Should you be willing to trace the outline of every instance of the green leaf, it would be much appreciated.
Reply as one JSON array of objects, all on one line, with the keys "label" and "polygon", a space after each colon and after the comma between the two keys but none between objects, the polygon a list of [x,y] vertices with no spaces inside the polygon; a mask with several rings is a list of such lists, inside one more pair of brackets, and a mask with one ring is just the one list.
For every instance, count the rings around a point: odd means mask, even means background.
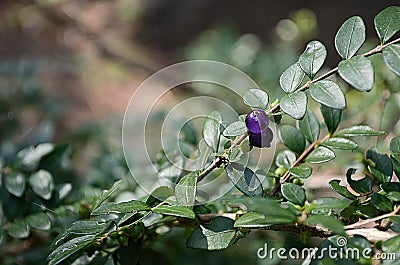
[{"label": "green leaf", "polygon": [[391,152],[395,154],[400,153],[400,137],[393,137],[390,142],[390,147],[389,145]]},{"label": "green leaf", "polygon": [[165,205],[162,205],[155,207],[153,210],[154,213],[158,213],[159,214],[173,216],[186,218],[191,219],[195,219],[195,215],[193,211],[190,209],[186,207],[182,206],[173,206]]},{"label": "green leaf", "polygon": [[249,89],[243,96],[243,100],[245,105],[255,108],[262,109],[266,109],[268,106],[268,98],[269,100],[268,94],[264,91],[260,89]]},{"label": "green leaf", "polygon": [[304,151],[306,142],[305,138],[301,131],[289,125],[282,125],[279,129],[280,134],[282,142],[290,149],[298,154],[300,154]]},{"label": "green leaf", "polygon": [[349,139],[336,137],[334,138],[330,138],[321,142],[320,145],[332,148],[347,150],[353,150],[357,148],[357,144]]},{"label": "green leaf", "polygon": [[278,167],[281,166],[285,167],[288,171],[290,169],[293,164],[296,160],[296,156],[292,151],[288,150],[284,150],[280,152],[279,152],[276,158],[275,162]]},{"label": "green leaf", "polygon": [[190,248],[202,249],[211,250],[219,250],[224,249],[234,244],[237,240],[236,235],[236,231],[237,231],[234,227],[234,221],[228,218],[224,217],[216,217],[209,223],[200,225],[199,227],[195,229],[186,242],[186,246]]},{"label": "green leaf", "polygon": [[305,161],[309,163],[313,163],[315,164],[327,162],[333,160],[335,157],[335,153],[327,147],[320,146],[313,151],[306,157]]},{"label": "green leaf", "polygon": [[400,44],[393,44],[384,48],[382,54],[383,54],[383,58],[386,64],[393,72],[399,76],[400,76]]},{"label": "green leaf", "polygon": [[309,91],[312,98],[319,103],[320,103],[329,107],[334,108],[342,109],[346,107],[346,101],[345,96],[343,92],[340,88],[339,85],[332,81],[328,80],[324,80],[314,83],[310,86]]},{"label": "green leaf", "polygon": [[400,30],[400,7],[398,6],[390,6],[378,13],[374,19],[374,23],[375,29],[382,44],[386,43],[390,38]]},{"label": "green leaf", "polygon": [[371,196],[371,201],[374,206],[379,210],[385,212],[389,212],[393,210],[393,205],[390,199],[386,198],[385,196],[380,194],[376,192],[374,192]]},{"label": "green leaf", "polygon": [[70,155],[71,150],[69,145],[65,143],[61,143],[55,145],[51,152],[48,153],[41,157],[40,162],[38,167],[40,168],[47,169],[55,167],[60,167],[61,162]]},{"label": "green leaf", "polygon": [[307,97],[305,93],[301,91],[296,92],[285,95],[281,100],[280,102],[280,106],[281,110],[292,117],[296,119],[301,119],[305,115],[307,107]]},{"label": "green leaf", "polygon": [[26,185],[26,183],[25,176],[21,173],[10,173],[4,175],[4,185],[8,192],[12,194],[17,197],[21,197],[24,193]]},{"label": "green leaf", "polygon": [[172,196],[174,196],[175,192],[174,192],[173,188],[166,186],[160,186],[155,189],[146,200],[146,204],[152,207],[156,206],[164,201],[168,198]]},{"label": "green leaf", "polygon": [[387,259],[389,260],[383,260],[382,264],[385,265],[396,265],[396,260],[397,262],[400,258],[400,236],[396,236],[392,238],[382,242],[382,251],[388,256],[394,254],[388,254],[391,253],[395,253],[395,258],[394,256],[393,260]]},{"label": "green leaf", "polygon": [[257,228],[264,227],[268,227],[273,225],[282,224],[292,223],[296,220],[294,220],[286,215],[273,214],[269,215],[265,215],[260,213],[254,212],[248,212],[236,220],[234,226],[236,227]]},{"label": "green leaf", "polygon": [[52,197],[52,193],[54,189],[54,184],[53,177],[50,172],[49,172],[45,170],[39,170],[31,175],[29,178],[29,183],[34,193],[38,195],[40,197],[46,200],[48,200]]},{"label": "green leaf", "polygon": [[183,206],[187,206],[191,207],[194,206],[195,202],[196,191],[197,185],[197,174],[193,173],[188,173],[190,174],[185,175],[178,183],[175,188],[175,195],[178,205]]},{"label": "green leaf", "polygon": [[340,56],[344,59],[348,59],[352,57],[359,49],[365,41],[366,35],[365,31],[366,31],[364,23],[361,17],[355,16],[346,20],[339,29],[335,37],[335,45],[336,49]]},{"label": "green leaf", "polygon": [[67,228],[67,232],[73,234],[82,235],[97,234],[103,231],[109,224],[109,223],[91,220],[79,220],[74,222],[71,226]]},{"label": "green leaf", "polygon": [[298,126],[301,131],[308,141],[309,142],[311,143],[317,140],[319,136],[320,130],[320,125],[317,118],[314,113],[310,110],[307,110],[307,112],[303,119],[298,121]]},{"label": "green leaf", "polygon": [[346,234],[343,226],[341,222],[332,216],[322,215],[312,215],[307,218],[307,219],[306,223],[310,225],[320,225],[331,231],[335,234],[345,236]]},{"label": "green leaf", "polygon": [[292,65],[283,72],[279,80],[281,88],[287,93],[291,93],[295,91],[299,86],[303,80],[305,76],[305,74],[300,65],[297,61],[296,63]]},{"label": "green leaf", "polygon": [[256,196],[262,196],[263,190],[261,183],[256,174],[250,169],[238,163],[232,163],[228,164],[225,168],[227,174],[229,178],[234,185],[238,189],[242,192],[247,196],[251,197]]},{"label": "green leaf", "polygon": [[49,143],[43,143],[41,144],[40,144],[35,147],[29,147],[22,150],[18,152],[17,157],[22,160],[21,161],[23,165],[30,167],[30,166],[34,166],[38,164],[41,158],[48,154],[52,151],[54,147],[53,144]]},{"label": "green leaf", "polygon": [[391,154],[391,159],[393,167],[393,171],[395,172],[397,177],[399,178],[400,176],[400,154],[398,153],[394,154]]},{"label": "green leaf", "polygon": [[219,141],[220,137],[220,127],[222,120],[222,116],[219,111],[214,111],[210,113],[209,113],[207,117],[204,122],[203,128],[203,132],[202,130],[204,140],[209,147],[214,151],[212,152],[217,152],[218,150]]},{"label": "green leaf", "polygon": [[276,201],[271,199],[267,199],[263,197],[254,197],[250,198],[249,197],[245,198],[233,199],[228,202],[231,206],[239,206],[245,210],[249,212],[256,212],[265,216],[264,220],[264,224],[276,224],[291,223],[296,222],[297,216],[292,209],[286,206],[285,208],[281,207],[281,204]]},{"label": "green leaf", "polygon": [[312,79],[318,71],[322,66],[326,58],[327,54],[326,48],[325,47],[321,42],[317,41],[312,41],[307,44],[307,45],[305,50],[301,56],[299,58],[299,62],[301,67],[306,74]]},{"label": "green leaf", "polygon": [[55,249],[55,250],[50,253],[47,259],[48,261],[48,265],[54,265],[58,264],[78,251],[92,243],[95,239],[95,235],[84,235],[86,236],[77,237],[73,239],[68,241]]},{"label": "green leaf", "polygon": [[340,62],[338,68],[338,72],[341,77],[345,81],[358,90],[368,92],[373,88],[374,82],[374,69],[371,61],[367,58],[363,56],[355,56],[355,57]]},{"label": "green leaf", "polygon": [[288,200],[290,202],[296,205],[303,206],[306,200],[306,197],[305,190],[301,187],[295,184],[291,183],[283,183],[281,187],[282,194],[284,198]]},{"label": "green leaf", "polygon": [[[274,219],[269,218],[267,219],[265,215],[259,213],[253,212],[248,212],[243,215],[236,220],[234,226],[237,227],[247,227],[252,228],[263,227],[267,227],[277,223],[281,223],[281,220],[282,219],[278,219],[272,218]],[[287,219],[283,219],[282,221],[284,221]]]},{"label": "green leaf", "polygon": [[247,130],[245,122],[241,121],[236,121],[227,126],[223,132],[223,135],[227,137],[232,136],[238,136],[247,133]]},{"label": "green leaf", "polygon": [[39,213],[37,214],[28,216],[27,218],[27,222],[29,226],[35,229],[46,231],[50,229],[51,227],[51,223],[50,219],[47,214],[43,213]]},{"label": "green leaf", "polygon": [[96,198],[93,204],[93,208],[92,209],[94,210],[99,206],[106,200],[119,188],[122,183],[124,183],[124,180],[118,180],[120,181],[116,181],[110,189],[108,190],[103,191],[103,192],[100,196]]},{"label": "green leaf", "polygon": [[321,105],[320,108],[322,114],[326,125],[330,134],[333,134],[336,130],[341,120],[342,110],[340,109],[328,107],[324,105]]},{"label": "green leaf", "polygon": [[[375,169],[379,172],[373,172],[375,170],[371,170],[371,172],[374,176],[377,181],[381,183],[386,182],[390,182],[393,172],[393,168],[392,163],[389,157],[385,154],[381,154],[372,149],[369,149],[366,154],[366,158],[371,160],[373,161],[375,165],[370,167],[370,169]],[[383,176],[382,178],[379,173],[380,172],[384,175]]]},{"label": "green leaf", "polygon": [[388,183],[383,183],[381,184],[381,188],[386,192],[397,191],[395,192],[400,192],[400,183],[398,182],[386,182]]},{"label": "green leaf", "polygon": [[341,130],[334,135],[336,137],[345,137],[364,136],[377,136],[384,135],[387,133],[384,131],[377,131],[368,126],[364,125],[356,125],[358,126],[354,126]]},{"label": "green leaf", "polygon": [[139,211],[148,211],[152,209],[145,203],[140,201],[136,201],[134,200],[132,201],[117,203],[112,202],[101,205],[92,211],[91,215],[104,215],[112,213],[133,213]]},{"label": "green leaf", "polygon": [[329,182],[330,187],[334,190],[339,194],[342,196],[351,200],[354,200],[356,197],[346,189],[346,187],[339,185],[340,181],[335,179],[330,181]]},{"label": "green leaf", "polygon": [[15,222],[10,225],[7,231],[9,236],[19,239],[27,238],[29,236],[30,232],[29,226],[28,225],[25,220],[20,220]]},{"label": "green leaf", "polygon": [[344,208],[348,207],[350,203],[347,201],[342,199],[331,197],[325,197],[314,200],[311,204],[310,207],[311,207],[313,211],[319,211],[317,212],[325,211],[330,212],[333,210],[337,210],[342,211]]},{"label": "green leaf", "polygon": [[292,175],[299,178],[308,178],[312,173],[312,168],[304,164],[301,164],[296,167],[288,169]]},{"label": "green leaf", "polygon": [[350,177],[356,172],[356,169],[351,168],[346,172],[346,176],[347,182],[353,190],[357,192],[357,193],[364,194],[371,192],[373,184],[373,182],[371,178],[369,176],[365,175],[364,179],[354,180]]}]

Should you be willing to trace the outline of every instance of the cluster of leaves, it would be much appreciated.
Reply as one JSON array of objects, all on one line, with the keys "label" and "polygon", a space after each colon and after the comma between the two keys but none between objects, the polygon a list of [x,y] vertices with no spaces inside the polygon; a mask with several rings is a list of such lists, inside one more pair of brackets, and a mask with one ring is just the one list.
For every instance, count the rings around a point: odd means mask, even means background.
[{"label": "cluster of leaves", "polygon": [[[326,79],[337,72],[342,79],[357,90],[368,93],[374,86],[374,67],[368,56],[381,53],[386,64],[395,74],[400,75],[400,39],[390,40],[400,29],[400,7],[393,6],[379,12],[374,21],[380,44],[371,51],[356,55],[366,39],[364,21],[359,17],[353,17],[345,21],[336,34],[335,41],[336,50],[343,59],[337,67],[322,75],[318,75],[327,55],[325,46],[317,41],[310,42],[297,62],[284,71],[279,80],[281,87],[286,94],[280,101],[270,103],[268,93],[259,89],[250,89],[243,97],[243,102],[251,108],[264,110],[279,127],[279,133],[282,143],[289,149],[278,152],[275,158],[275,167],[267,172],[261,169],[254,170],[240,163],[240,157],[254,149],[247,139],[247,130],[243,114],[237,122],[224,124],[222,115],[214,110],[205,121],[202,133],[206,146],[200,147],[208,150],[212,155],[204,159],[210,163],[196,171],[181,176],[183,170],[175,171],[161,154],[160,160],[160,173],[174,175],[177,180],[175,188],[163,186],[158,188],[151,194],[136,200],[112,202],[113,195],[124,183],[119,180],[108,190],[99,195],[89,196],[80,201],[77,210],[80,214],[67,222],[64,229],[53,242],[47,262],[53,265],[74,260],[78,264],[135,264],[138,260],[142,249],[175,226],[187,227],[187,247],[200,249],[215,250],[225,249],[247,235],[251,229],[266,229],[298,232],[305,242],[312,236],[328,237],[320,246],[324,247],[334,242],[335,236],[348,236],[350,230],[364,220],[375,224],[382,230],[390,230],[399,234],[399,216],[400,186],[393,176],[400,177],[400,137],[391,138],[388,154],[379,152],[375,149],[363,150],[352,137],[380,136],[386,133],[363,124],[340,128],[343,109],[346,109],[346,97],[338,82]],[[0,239],[7,233],[10,237],[21,238],[27,237],[32,229],[49,230],[56,219],[50,212],[43,212],[44,207],[57,210],[72,186],[68,183],[56,183],[53,177],[68,157],[68,146],[44,143],[32,148],[23,149],[10,159],[2,161],[0,220]],[[324,197],[312,201],[303,186],[303,181],[313,175],[312,164],[321,164],[335,159],[338,150],[363,153],[363,178],[354,181],[352,177],[356,170],[351,168],[346,173],[347,186],[340,185],[340,180],[331,180],[328,185],[343,198]],[[201,196],[196,184],[208,175],[222,171],[238,190],[219,201],[205,205],[197,204]],[[370,248],[375,247],[386,253],[399,253],[399,235],[381,243],[369,235],[355,233],[349,240],[349,246]],[[280,125],[280,117],[285,113],[297,120],[297,126]],[[308,95],[320,105],[320,115],[308,107]],[[14,211],[4,205],[14,204],[17,198],[21,200]],[[24,200],[29,200],[31,209],[21,211]],[[327,133],[321,136],[324,126]],[[387,223],[385,217],[391,217]]]}]

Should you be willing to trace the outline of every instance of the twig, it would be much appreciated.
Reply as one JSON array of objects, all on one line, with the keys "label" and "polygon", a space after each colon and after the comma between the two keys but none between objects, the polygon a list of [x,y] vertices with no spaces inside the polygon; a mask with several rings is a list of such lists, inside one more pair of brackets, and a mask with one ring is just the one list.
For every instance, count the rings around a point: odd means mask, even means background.
[{"label": "twig", "polygon": [[[291,167],[292,168],[296,167],[297,166],[313,151],[315,147],[318,143],[327,139],[331,136],[330,135],[326,135],[322,140],[317,140],[310,144],[297,159],[293,164]],[[288,169],[282,176],[279,183],[277,183],[277,184],[271,192],[271,195],[273,195],[277,192],[281,185],[282,184],[287,181],[290,176],[290,172]]]},{"label": "twig", "polygon": [[[312,84],[324,79],[334,74],[338,71],[338,67],[336,67],[315,79],[309,81],[301,87],[295,91],[304,91],[308,89]],[[200,181],[208,174],[213,170],[221,165],[222,161],[220,157],[217,157],[210,165],[199,174],[198,181]],[[386,47],[393,44],[400,42],[400,38],[398,38],[384,45],[379,45],[373,49],[364,53],[360,56],[368,57],[381,52]],[[304,157],[302,155],[307,156],[308,154],[306,151],[310,152],[314,148],[318,141],[316,141],[308,147],[299,158],[299,162],[296,161],[295,164],[298,165]],[[272,194],[276,193],[280,186],[282,182],[286,181],[289,176],[290,172],[286,172],[282,177],[282,181],[275,187],[271,193]],[[234,142],[232,144],[228,151],[230,150],[242,142],[247,136],[247,134],[245,134],[240,137]],[[280,108],[280,103],[278,103],[266,111],[267,114],[270,114],[276,111]]]},{"label": "twig", "polygon": [[[223,163],[223,161],[221,157],[219,156],[217,157],[215,157],[215,158],[211,164],[200,173],[197,179],[197,182],[201,181],[204,177],[208,175],[210,172],[216,168],[220,167]],[[245,140],[247,136],[247,133],[246,133],[237,138],[235,141],[233,141],[231,145],[226,152],[228,152]]]},{"label": "twig", "polygon": [[347,230],[358,228],[359,228],[367,224],[381,220],[389,217],[394,216],[400,211],[400,205],[397,205],[391,213],[386,214],[372,218],[364,220],[362,220],[350,225],[344,226],[344,229]]}]

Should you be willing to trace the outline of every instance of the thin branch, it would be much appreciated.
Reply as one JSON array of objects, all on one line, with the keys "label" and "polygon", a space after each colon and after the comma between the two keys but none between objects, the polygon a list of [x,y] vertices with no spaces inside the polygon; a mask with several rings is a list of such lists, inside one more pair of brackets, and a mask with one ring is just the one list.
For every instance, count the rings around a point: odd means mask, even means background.
[{"label": "thin branch", "polygon": [[[223,163],[223,161],[221,157],[219,156],[215,158],[211,164],[200,173],[197,179],[197,182],[201,181],[204,177],[208,175],[210,172],[216,168],[220,167]],[[226,152],[228,152],[237,146],[247,138],[247,133],[246,133],[237,138],[236,139],[236,140],[232,142],[231,146],[228,148]]]},{"label": "thin branch", "polygon": [[[322,140],[317,140],[310,144],[297,159],[293,164],[291,167],[291,169],[299,165],[314,149],[318,143],[327,139],[331,136],[330,135],[326,135]],[[282,176],[279,183],[277,183],[277,184],[271,192],[271,195],[273,195],[279,190],[280,186],[288,180],[290,176],[290,172],[288,169]]]},{"label": "thin branch", "polygon": [[[309,81],[301,87],[295,91],[304,91],[308,89],[312,84],[327,78],[334,74],[338,71],[338,67],[336,67],[315,79]],[[208,174],[217,167],[221,166],[222,162],[221,158],[217,157],[210,165],[199,174],[198,181],[200,181]],[[384,45],[379,45],[373,49],[364,53],[360,56],[368,57],[381,52],[386,47],[393,44],[400,42],[400,38],[398,38]],[[272,194],[276,193],[282,183],[286,181],[290,173],[285,172],[280,183],[276,186],[271,193]],[[235,141],[227,151],[231,150],[242,142],[247,136],[247,134],[244,134]],[[280,103],[278,103],[266,111],[267,114],[270,114],[276,111],[280,108]],[[308,153],[302,153],[306,156],[312,151],[315,146],[318,142],[316,141],[307,148],[304,152],[308,151]],[[300,156],[296,165],[300,163],[304,157]]]},{"label": "thin branch", "polygon": [[350,225],[344,226],[345,230],[348,230],[362,227],[367,224],[375,222],[389,217],[394,216],[400,211],[400,205],[397,205],[391,213],[386,214],[372,218],[364,220],[362,220]]}]

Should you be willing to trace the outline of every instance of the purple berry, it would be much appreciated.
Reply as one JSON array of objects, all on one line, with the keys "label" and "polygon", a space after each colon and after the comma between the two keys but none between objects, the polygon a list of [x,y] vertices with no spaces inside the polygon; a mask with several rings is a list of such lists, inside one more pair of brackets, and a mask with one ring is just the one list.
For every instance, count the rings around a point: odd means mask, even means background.
[{"label": "purple berry", "polygon": [[256,147],[262,148],[266,147],[270,147],[273,139],[273,133],[271,129],[269,128],[267,128],[267,129],[263,131],[258,133],[254,133],[250,132],[249,134],[249,138],[250,144]]},{"label": "purple berry", "polygon": [[263,110],[254,110],[247,114],[245,121],[247,129],[252,133],[259,133],[267,129],[269,124],[269,120],[267,115],[266,114]]}]

